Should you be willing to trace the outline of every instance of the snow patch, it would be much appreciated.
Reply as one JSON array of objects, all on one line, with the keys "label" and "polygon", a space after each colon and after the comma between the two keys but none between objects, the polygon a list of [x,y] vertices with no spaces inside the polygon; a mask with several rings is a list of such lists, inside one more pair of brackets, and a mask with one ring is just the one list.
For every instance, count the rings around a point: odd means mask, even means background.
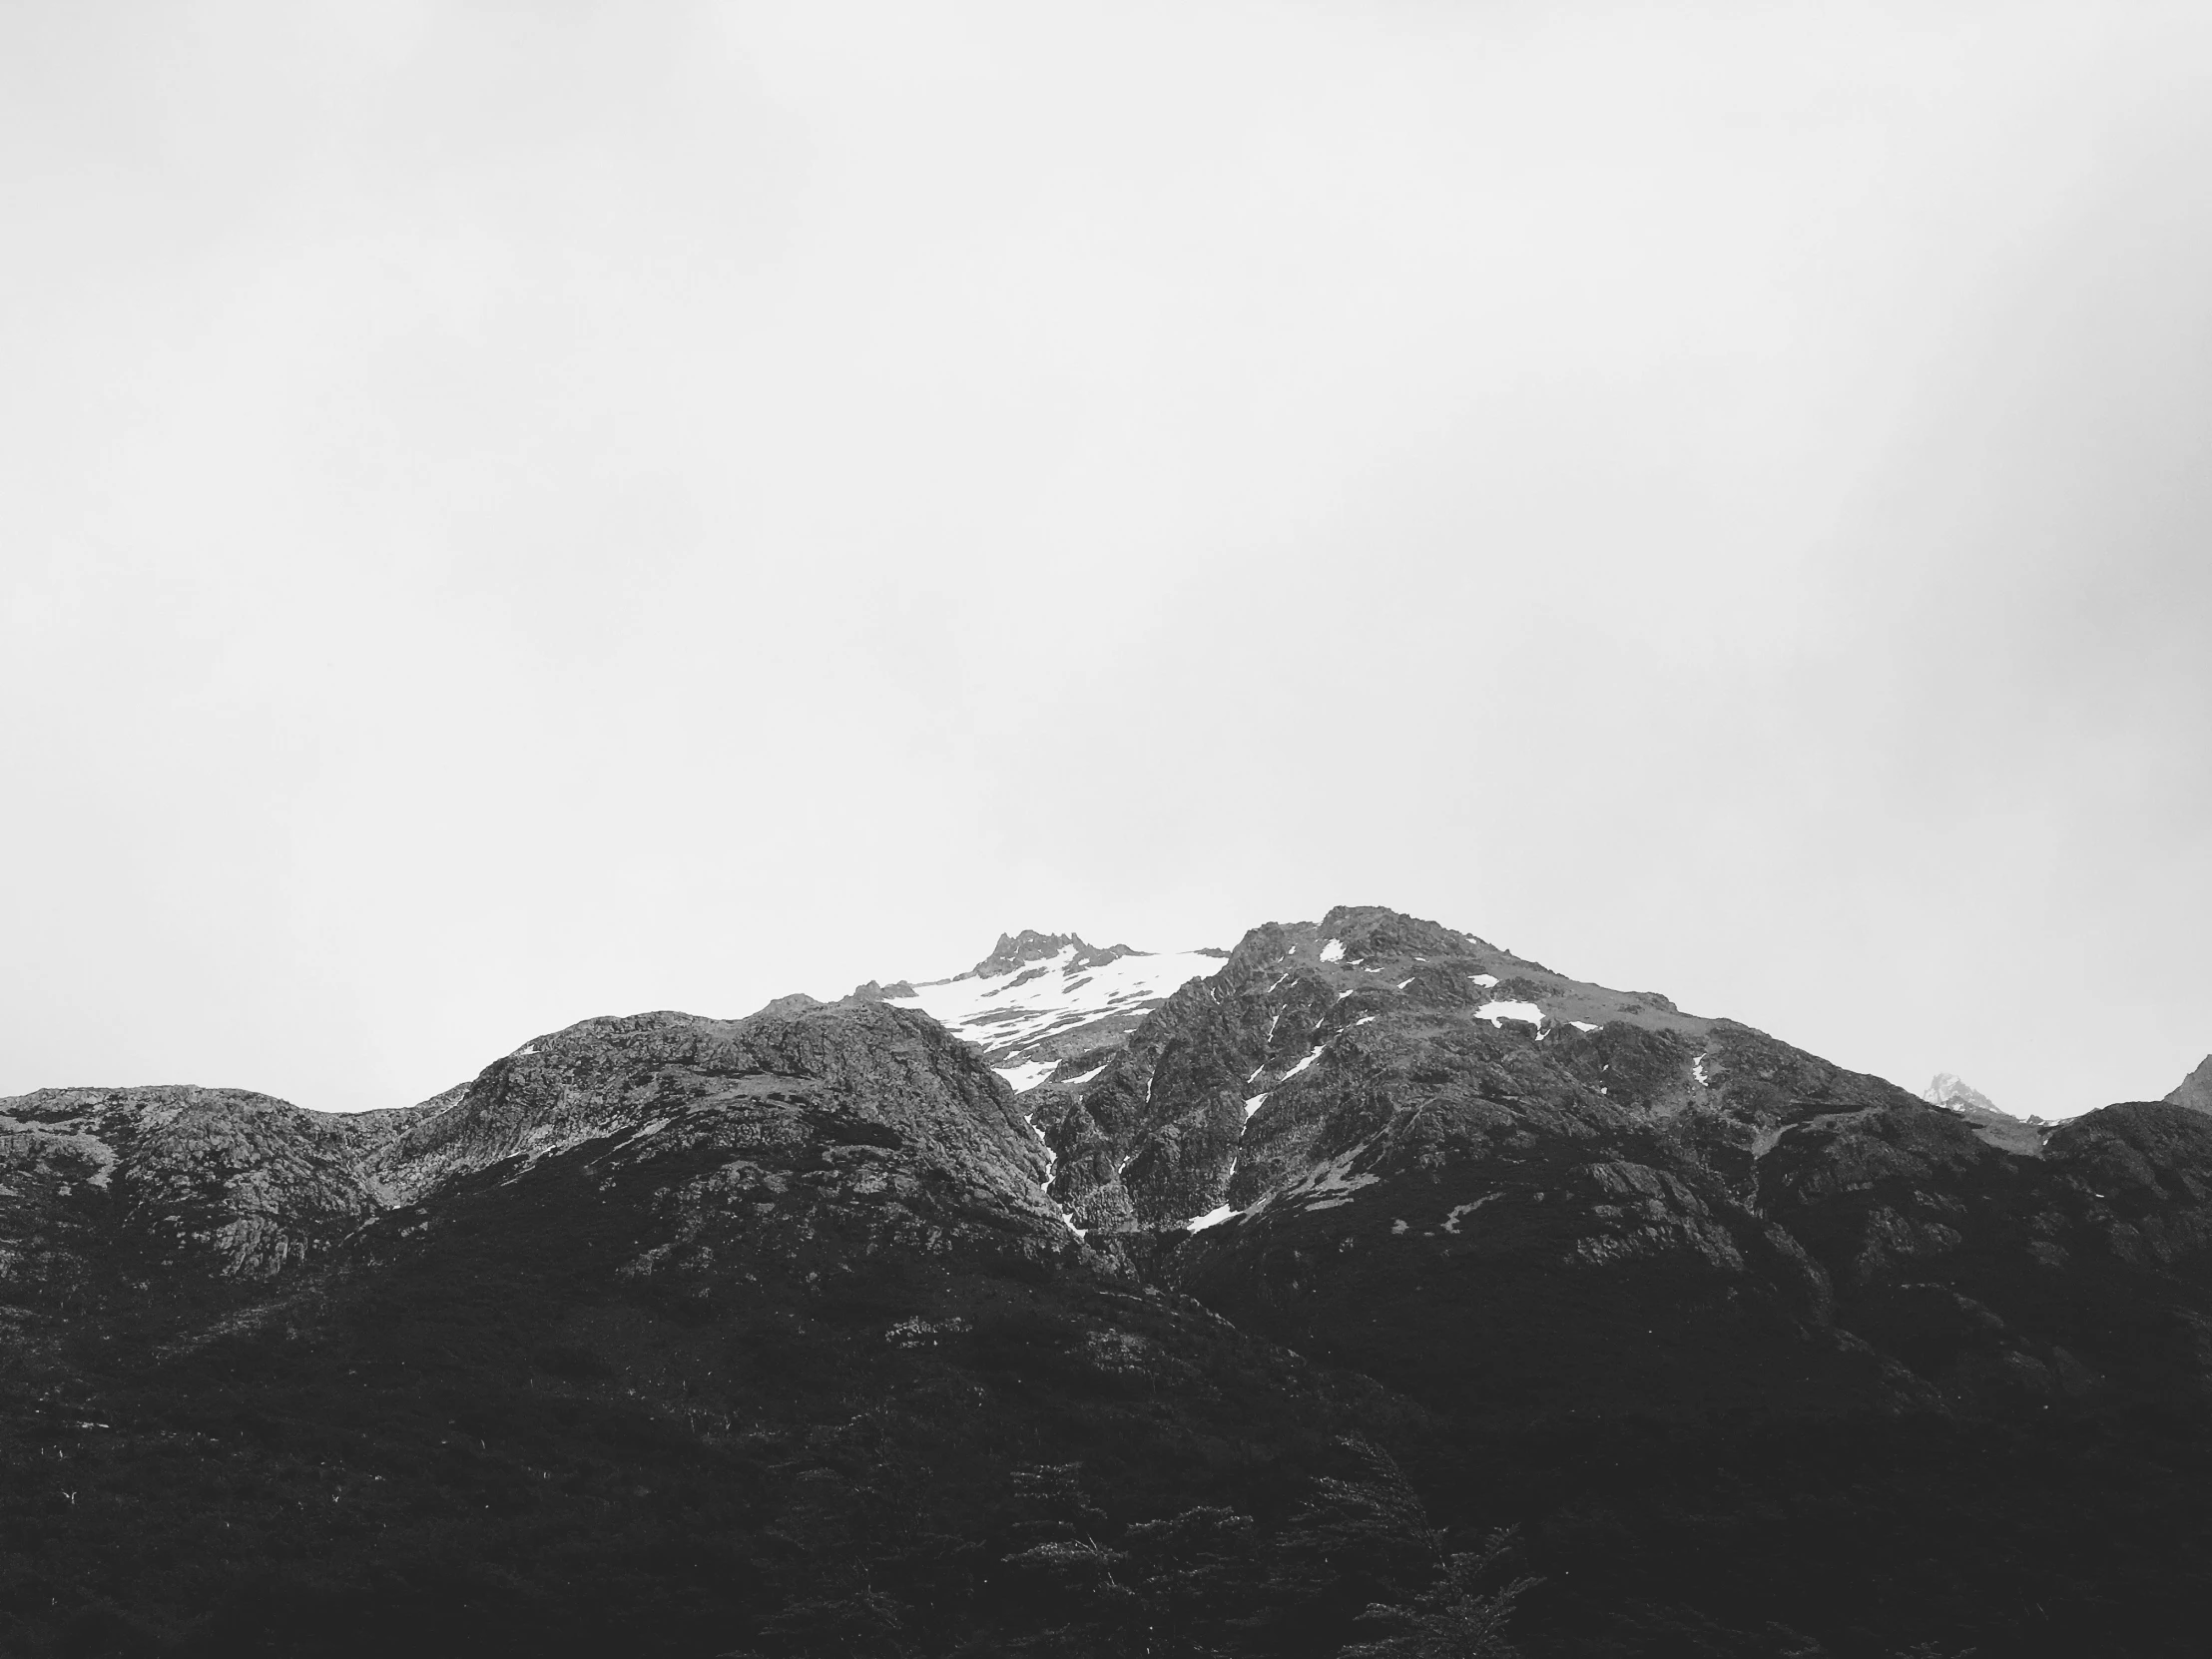
[{"label": "snow patch", "polygon": [[1509,1019],[1540,1025],[1543,1017],[1539,1006],[1531,1002],[1490,1000],[1476,1009],[1476,1017],[1488,1019],[1496,1029],[1502,1020]]},{"label": "snow patch", "polygon": [[1710,1081],[1705,1070],[1705,1055],[1701,1054],[1693,1061],[1693,1072],[1697,1083],[1702,1087],[1710,1087]]},{"label": "snow patch", "polygon": [[1244,1103],[1244,1118],[1249,1121],[1265,1103],[1269,1096],[1269,1092],[1264,1092],[1255,1096],[1247,1098]]},{"label": "snow patch", "polygon": [[1233,1218],[1238,1212],[1225,1204],[1205,1214],[1191,1219],[1184,1225],[1187,1231],[1194,1234],[1220,1224]]},{"label": "snow patch", "polygon": [[1323,1054],[1327,1044],[1318,1045],[1287,1072],[1281,1081],[1286,1083],[1313,1065]]},{"label": "snow patch", "polygon": [[887,999],[893,1005],[919,1009],[947,1027],[953,1034],[982,1048],[995,1069],[1005,1070],[1014,1062],[1028,1059],[1031,1046],[1065,1028],[1110,1015],[1139,1016],[1193,979],[1213,976],[1226,959],[1196,951],[1130,954],[1106,963],[1075,966],[1072,943],[1047,959],[1025,965],[1017,972],[983,979],[972,972],[917,987],[912,996]]},{"label": "snow patch", "polygon": [[1055,1067],[1056,1062],[1049,1060],[1026,1061],[1012,1066],[992,1067],[994,1071],[1008,1083],[1016,1094],[1025,1092],[1043,1081]]},{"label": "snow patch", "polygon": [[1371,1174],[1352,1174],[1352,1165],[1369,1150],[1371,1142],[1363,1141],[1287,1186],[1270,1192],[1251,1208],[1243,1212],[1241,1219],[1247,1220],[1261,1213],[1279,1199],[1286,1203],[1301,1203],[1308,1209],[1335,1208],[1349,1202],[1360,1189],[1379,1182],[1381,1177]]},{"label": "snow patch", "polygon": [[1598,1025],[1590,1022],[1580,1021],[1570,1021],[1569,1023],[1576,1029],[1586,1033],[1601,1029]]},{"label": "snow patch", "polygon": [[1468,1215],[1503,1195],[1492,1193],[1472,1202],[1454,1207],[1443,1220],[1442,1227],[1447,1234],[1458,1235],[1460,1221]]},{"label": "snow patch", "polygon": [[1320,959],[1324,962],[1337,962],[1343,960],[1345,953],[1342,939],[1333,938],[1326,942],[1320,953]]},{"label": "snow patch", "polygon": [[1495,987],[1499,982],[1497,976],[1490,974],[1485,973],[1469,975],[1470,979],[1474,984],[1487,988]]}]

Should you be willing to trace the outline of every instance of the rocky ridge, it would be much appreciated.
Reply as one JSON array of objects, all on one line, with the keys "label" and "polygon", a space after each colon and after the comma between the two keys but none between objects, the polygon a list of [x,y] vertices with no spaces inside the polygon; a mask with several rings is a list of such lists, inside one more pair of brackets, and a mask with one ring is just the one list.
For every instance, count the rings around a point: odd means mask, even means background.
[{"label": "rocky ridge", "polygon": [[272,1097],[236,1090],[157,1086],[121,1089],[51,1089],[0,1101],[0,1256],[11,1273],[113,1236],[153,1267],[174,1265],[182,1256],[207,1256],[235,1275],[267,1276],[318,1256],[389,1201],[375,1172],[378,1156],[404,1117],[393,1112],[342,1116],[306,1112]]},{"label": "rocky ridge", "polygon": [[734,1022],[667,1012],[592,1019],[526,1043],[472,1080],[415,1107],[339,1116],[241,1091],[175,1088],[49,1090],[0,1102],[0,1272],[81,1275],[99,1258],[140,1273],[191,1267],[262,1279],[318,1259],[392,1212],[487,1170],[511,1181],[542,1160],[585,1147],[712,1145],[725,1153],[723,1200],[748,1189],[748,1173],[781,1194],[768,1165],[819,1155],[862,1192],[913,1198],[942,1189],[1050,1242],[1066,1229],[1041,1192],[1049,1155],[975,1051],[917,1012],[854,999],[828,1006],[801,995]]}]

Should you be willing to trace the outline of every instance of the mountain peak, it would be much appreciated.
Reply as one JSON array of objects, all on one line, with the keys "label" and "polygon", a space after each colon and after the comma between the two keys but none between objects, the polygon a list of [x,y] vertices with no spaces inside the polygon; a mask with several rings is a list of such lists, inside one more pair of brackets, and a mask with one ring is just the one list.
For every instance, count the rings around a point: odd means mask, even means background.
[{"label": "mountain peak", "polygon": [[2205,1112],[2212,1113],[2212,1053],[2208,1055],[2174,1090],[2164,1097],[2166,1102]]},{"label": "mountain peak", "polygon": [[968,971],[937,981],[862,985],[854,995],[920,1009],[984,1052],[987,1062],[1019,1093],[1057,1073],[1088,1078],[1146,1017],[1182,984],[1219,972],[1229,953],[1210,949],[1154,953],[1119,944],[1096,948],[1077,935],[1026,930],[1001,935],[994,950]]},{"label": "mountain peak", "polygon": [[2051,1126],[2039,1117],[2022,1118],[1998,1107],[1985,1095],[1953,1073],[1937,1072],[1921,1096],[1925,1101],[1967,1121],[1984,1144],[2028,1156],[2040,1154],[2042,1132]]},{"label": "mountain peak", "polygon": [[991,953],[976,963],[970,971],[975,978],[997,978],[1034,964],[1053,962],[1065,956],[1068,965],[1087,966],[1100,965],[1137,952],[1125,944],[1094,948],[1076,934],[1045,933],[1025,928],[1017,933],[1002,933]]},{"label": "mountain peak", "polygon": [[1922,1098],[1933,1104],[1954,1110],[1969,1107],[1991,1112],[2001,1111],[1988,1097],[1953,1073],[1937,1072],[1923,1092]]}]

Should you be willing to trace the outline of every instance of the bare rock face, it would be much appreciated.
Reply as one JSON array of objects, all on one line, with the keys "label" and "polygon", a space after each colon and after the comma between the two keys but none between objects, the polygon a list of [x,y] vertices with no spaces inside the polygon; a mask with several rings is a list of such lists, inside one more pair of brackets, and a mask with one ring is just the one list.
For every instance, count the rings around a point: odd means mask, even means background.
[{"label": "bare rock face", "polygon": [[251,1280],[318,1260],[386,1210],[421,1203],[458,1181],[500,1168],[507,1175],[579,1147],[652,1141],[811,1154],[843,1147],[845,1164],[893,1166],[1055,1246],[1073,1239],[1041,1191],[1049,1157],[998,1077],[927,1017],[884,1003],[822,1004],[798,996],[736,1022],[665,1013],[591,1020],[534,1041],[489,1067],[472,1082],[413,1108],[341,1117],[239,1091],[178,1088],[49,1091],[0,1102],[0,1277],[40,1269],[79,1275],[100,1255],[125,1251],[136,1272],[193,1267]]},{"label": "bare rock face", "polygon": [[1021,1260],[1044,1268],[1082,1253],[1080,1243],[1043,1193],[1049,1155],[981,1057],[923,1015],[860,998],[828,1005],[794,996],[744,1020],[720,1021],[669,1012],[589,1021],[537,1040],[488,1068],[443,1110],[416,1118],[382,1146],[375,1167],[400,1204],[363,1231],[360,1252],[375,1261],[492,1203],[492,1194],[586,1189],[633,1219],[614,1271],[639,1281],[709,1287],[739,1266],[811,1281],[849,1275],[867,1265]]},{"label": "bare rock face", "polygon": [[999,1080],[927,1018],[886,1003],[851,999],[832,1006],[788,997],[746,1020],[726,1021],[668,1012],[592,1019],[535,1040],[491,1066],[446,1105],[415,1117],[382,1144],[372,1163],[398,1196],[416,1197],[450,1175],[513,1159],[529,1160],[609,1135],[653,1133],[674,1115],[754,1097],[762,1077],[801,1081],[850,1103],[852,1110],[897,1129],[927,1155],[976,1174],[1013,1200],[1033,1201],[1044,1155]]},{"label": "bare rock face", "polygon": [[1126,944],[1101,947],[1091,946],[1075,934],[1047,934],[1026,928],[1014,934],[1001,934],[993,950],[970,969],[973,976],[986,979],[1018,973],[1026,967],[1063,958],[1070,965],[1081,967],[1100,966],[1136,952]]},{"label": "bare rock face", "polygon": [[2212,1113],[2212,1054],[2208,1056],[2171,1092],[2164,1099],[2169,1103],[2202,1112]]},{"label": "bare rock face", "polygon": [[0,1260],[22,1261],[31,1237],[43,1238],[46,1248],[82,1251],[108,1239],[157,1266],[185,1259],[209,1260],[231,1274],[262,1278],[322,1253],[377,1209],[379,1202],[361,1155],[383,1125],[354,1118],[308,1113],[279,1100],[244,1091],[175,1087],[48,1090],[0,1101],[0,1220],[9,1237],[0,1247]]}]

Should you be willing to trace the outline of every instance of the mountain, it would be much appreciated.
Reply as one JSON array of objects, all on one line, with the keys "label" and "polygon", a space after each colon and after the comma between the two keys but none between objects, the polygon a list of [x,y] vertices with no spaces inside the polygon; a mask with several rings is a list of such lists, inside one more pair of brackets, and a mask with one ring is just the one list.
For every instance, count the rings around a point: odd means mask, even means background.
[{"label": "mountain", "polygon": [[1654,993],[1607,990],[1448,927],[1372,906],[1250,930],[1233,950],[1158,954],[1021,931],[948,980],[867,984],[835,1004],[789,996],[742,1020],[664,1012],[593,1020],[535,1038],[424,1104],[344,1119],[229,1089],[50,1090],[0,1103],[0,1649],[13,1654],[1335,1654],[1420,1628],[1479,1653],[1475,1629],[1504,1615],[1529,1655],[2176,1652],[2212,1587],[2212,1116],[2171,1102],[2121,1103],[2054,1127],[2009,1118],[1952,1078],[1933,1102]]}]

